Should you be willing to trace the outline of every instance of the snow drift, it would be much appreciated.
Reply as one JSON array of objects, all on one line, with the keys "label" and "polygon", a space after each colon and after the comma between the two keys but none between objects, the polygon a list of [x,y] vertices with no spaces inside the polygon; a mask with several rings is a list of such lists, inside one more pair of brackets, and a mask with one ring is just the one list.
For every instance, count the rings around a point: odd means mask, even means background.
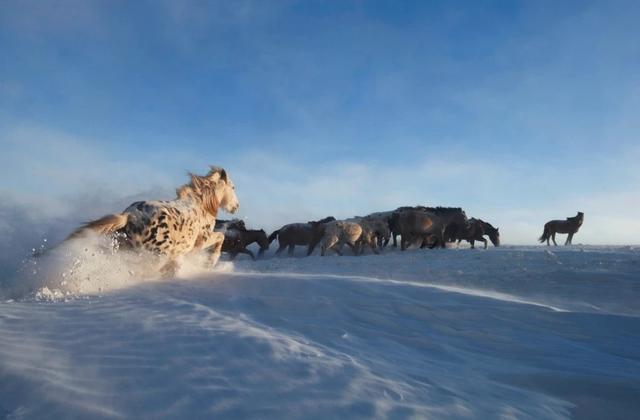
[{"label": "snow drift", "polygon": [[144,264],[154,265],[151,260],[130,255],[112,255],[99,245],[73,250],[83,256],[73,269],[74,286],[61,285],[60,271],[69,279],[66,250],[37,262],[38,289],[58,290],[66,297],[49,301],[37,300],[32,292],[0,304],[0,415],[15,418],[52,417],[121,417],[310,418],[502,417],[507,418],[629,418],[640,408],[640,250],[630,247],[574,247],[566,249],[512,247],[484,250],[385,251],[381,256],[348,257],[268,258],[255,262],[245,259],[223,264],[215,273],[199,271],[197,261],[177,279],[157,280]]}]

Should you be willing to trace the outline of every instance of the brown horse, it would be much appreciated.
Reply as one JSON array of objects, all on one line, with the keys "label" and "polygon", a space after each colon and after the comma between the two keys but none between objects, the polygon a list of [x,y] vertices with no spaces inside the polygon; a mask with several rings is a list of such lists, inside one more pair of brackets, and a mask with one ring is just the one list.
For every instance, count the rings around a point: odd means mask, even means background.
[{"label": "brown horse", "polygon": [[286,248],[288,248],[288,254],[292,257],[296,245],[304,245],[308,246],[307,255],[311,254],[321,239],[324,234],[324,224],[328,222],[335,221],[334,217],[330,216],[318,221],[313,221],[305,223],[294,223],[285,225],[271,234],[268,238],[269,243],[273,242],[277,237],[279,243],[279,247],[275,254],[280,254]]},{"label": "brown horse", "polygon": [[547,222],[544,226],[543,235],[538,239],[542,243],[546,240],[548,247],[550,244],[548,239],[552,239],[555,246],[557,246],[555,239],[555,233],[568,234],[568,236],[565,245],[571,245],[573,236],[577,232],[583,223],[584,217],[584,213],[578,212],[576,216],[568,218],[565,220],[554,220]]},{"label": "brown horse", "polygon": [[399,207],[394,213],[389,224],[392,234],[394,246],[398,246],[396,236],[402,232],[396,222],[401,219],[393,216],[406,212],[422,212],[432,217],[438,222],[429,234],[424,235],[420,248],[423,248],[430,244],[430,249],[440,244],[440,247],[445,248],[447,236],[445,235],[445,231],[449,232],[449,236],[454,235],[458,229],[466,229],[468,225],[468,220],[464,210],[458,207],[431,207],[417,206],[413,207]]},{"label": "brown horse", "polygon": [[487,242],[483,235],[488,235],[492,243],[496,247],[500,245],[499,232],[497,228],[495,228],[490,224],[479,219],[471,218],[469,221],[469,225],[467,228],[458,230],[452,238],[453,240],[457,239],[458,244],[463,240],[467,241],[471,244],[471,248],[474,249],[474,244],[476,240],[484,243],[484,248],[487,249]]},{"label": "brown horse", "polygon": [[224,231],[228,229],[246,230],[246,227],[244,221],[240,219],[233,219],[229,220],[217,219],[215,223],[215,229],[213,230],[220,231]]},{"label": "brown horse", "polygon": [[445,239],[448,241],[457,241],[458,245],[463,239],[472,244],[470,248],[474,248],[474,241],[480,241],[485,244],[485,248],[487,247],[487,243],[483,236],[487,235],[495,247],[500,246],[500,238],[499,229],[494,227],[489,223],[477,218],[471,218],[467,227],[459,228],[451,230],[448,227],[445,233]]},{"label": "brown horse", "polygon": [[392,230],[401,234],[401,250],[404,250],[419,240],[422,243],[431,236],[435,236],[437,241],[444,243],[443,232],[444,232],[443,221],[432,213],[419,210],[412,209],[398,212],[394,212],[391,220]]},{"label": "brown horse", "polygon": [[264,230],[230,229],[224,230],[224,241],[222,245],[222,252],[226,252],[230,254],[230,259],[234,260],[238,254],[242,253],[250,256],[254,261],[256,258],[252,251],[248,250],[247,246],[255,242],[260,246],[258,257],[260,257],[269,247],[269,242],[266,234]]}]

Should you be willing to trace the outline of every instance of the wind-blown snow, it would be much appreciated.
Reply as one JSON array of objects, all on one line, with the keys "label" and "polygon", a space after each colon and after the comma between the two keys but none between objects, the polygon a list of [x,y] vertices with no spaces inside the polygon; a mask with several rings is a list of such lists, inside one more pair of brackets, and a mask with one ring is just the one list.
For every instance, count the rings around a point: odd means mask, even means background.
[{"label": "wind-blown snow", "polygon": [[212,273],[199,270],[197,262],[186,262],[179,278],[161,282],[151,274],[154,261],[120,253],[115,255],[97,246],[64,251],[27,264],[22,278],[32,291],[0,303],[0,417],[23,418],[87,417],[314,418],[447,418],[458,417],[485,418],[632,418],[640,408],[640,248],[575,247],[568,248],[510,247],[475,250],[464,249],[391,251],[360,257],[269,257],[255,262],[240,257],[236,263],[224,262]]}]

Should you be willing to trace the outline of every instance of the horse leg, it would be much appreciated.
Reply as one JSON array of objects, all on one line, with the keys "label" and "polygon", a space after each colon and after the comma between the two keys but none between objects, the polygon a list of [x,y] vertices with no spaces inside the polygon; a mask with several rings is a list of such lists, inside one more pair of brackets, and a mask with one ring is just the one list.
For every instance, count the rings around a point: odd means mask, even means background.
[{"label": "horse leg", "polygon": [[572,241],[573,233],[569,233],[567,239],[565,243],[565,246],[573,244],[572,243]]},{"label": "horse leg", "polygon": [[482,241],[484,244],[484,249],[487,249],[488,245],[488,243],[486,239],[482,238],[478,240]]},{"label": "horse leg", "polygon": [[223,242],[224,242],[224,234],[220,232],[207,232],[206,235],[201,236],[197,241],[197,246],[193,251],[203,250],[207,250],[209,254],[209,260],[207,261],[208,267],[213,267],[217,262],[221,254]]},{"label": "horse leg", "polygon": [[276,251],[276,255],[279,255],[287,246],[286,244],[282,243],[280,243],[279,246],[278,250]]},{"label": "horse leg", "polygon": [[469,241],[471,245],[471,249],[475,249],[475,241],[474,239],[470,239]]},{"label": "horse leg", "polygon": [[291,244],[290,246],[289,244],[288,250],[288,254],[289,256],[293,256],[294,254],[295,244]]},{"label": "horse leg", "polygon": [[175,276],[178,270],[179,266],[176,260],[172,258],[165,264],[160,268],[160,272],[163,278],[171,278]]},{"label": "horse leg", "polygon": [[[377,242],[374,237],[374,239],[370,243],[371,250],[372,250],[374,254],[379,254],[379,252],[377,248]],[[364,244],[363,247],[364,249]]]},{"label": "horse leg", "polygon": [[307,254],[305,255],[309,256],[313,253],[315,246],[316,245],[309,245],[308,247]]},{"label": "horse leg", "polygon": [[[359,254],[358,246],[351,243],[352,242],[347,242],[347,245],[352,249],[354,256],[360,255]],[[364,249],[364,242],[362,245],[362,252]]]},{"label": "horse leg", "polygon": [[[403,236],[402,234],[401,239],[401,249],[402,251],[406,250],[406,243],[407,241],[404,234]],[[395,235],[394,238],[394,246],[398,246],[395,243]]]},{"label": "horse leg", "polygon": [[556,233],[554,233],[556,232],[552,233],[551,238],[552,236],[552,240],[555,246],[557,246],[556,240],[555,239]]},{"label": "horse leg", "polygon": [[255,256],[252,251],[249,250],[245,248],[241,249],[236,253],[237,256],[237,253],[241,253],[249,255],[252,259],[253,260],[255,261]]},{"label": "horse leg", "polygon": [[[342,245],[337,238],[329,248],[328,246],[328,249],[332,249],[334,251],[340,256],[344,255],[343,254],[341,250],[342,246]],[[349,244],[350,246],[352,245],[350,244]]]},{"label": "horse leg", "polygon": [[[326,240],[323,239],[321,249],[321,256],[325,256],[327,250],[332,249],[337,243],[337,238],[333,237],[329,238],[326,238]],[[336,252],[340,254],[337,250]]]},{"label": "horse leg", "polygon": [[313,252],[319,241],[315,241],[313,242],[312,242],[308,245],[307,256],[310,256]]}]

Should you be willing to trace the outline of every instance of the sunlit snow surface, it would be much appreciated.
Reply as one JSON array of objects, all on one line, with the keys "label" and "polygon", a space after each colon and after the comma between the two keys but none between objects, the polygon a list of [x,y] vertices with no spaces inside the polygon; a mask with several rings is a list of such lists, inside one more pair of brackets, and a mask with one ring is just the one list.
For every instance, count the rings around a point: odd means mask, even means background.
[{"label": "sunlit snow surface", "polygon": [[386,250],[382,255],[277,258],[270,255],[256,262],[240,258],[234,263],[222,262],[214,272],[190,269],[188,263],[177,279],[163,280],[139,274],[144,264],[127,256],[76,249],[80,256],[57,266],[49,261],[26,261],[21,279],[33,288],[20,296],[6,296],[0,304],[0,418],[239,418],[599,418],[636,418],[640,409],[640,249],[632,247],[573,247],[506,247],[483,250]]}]

